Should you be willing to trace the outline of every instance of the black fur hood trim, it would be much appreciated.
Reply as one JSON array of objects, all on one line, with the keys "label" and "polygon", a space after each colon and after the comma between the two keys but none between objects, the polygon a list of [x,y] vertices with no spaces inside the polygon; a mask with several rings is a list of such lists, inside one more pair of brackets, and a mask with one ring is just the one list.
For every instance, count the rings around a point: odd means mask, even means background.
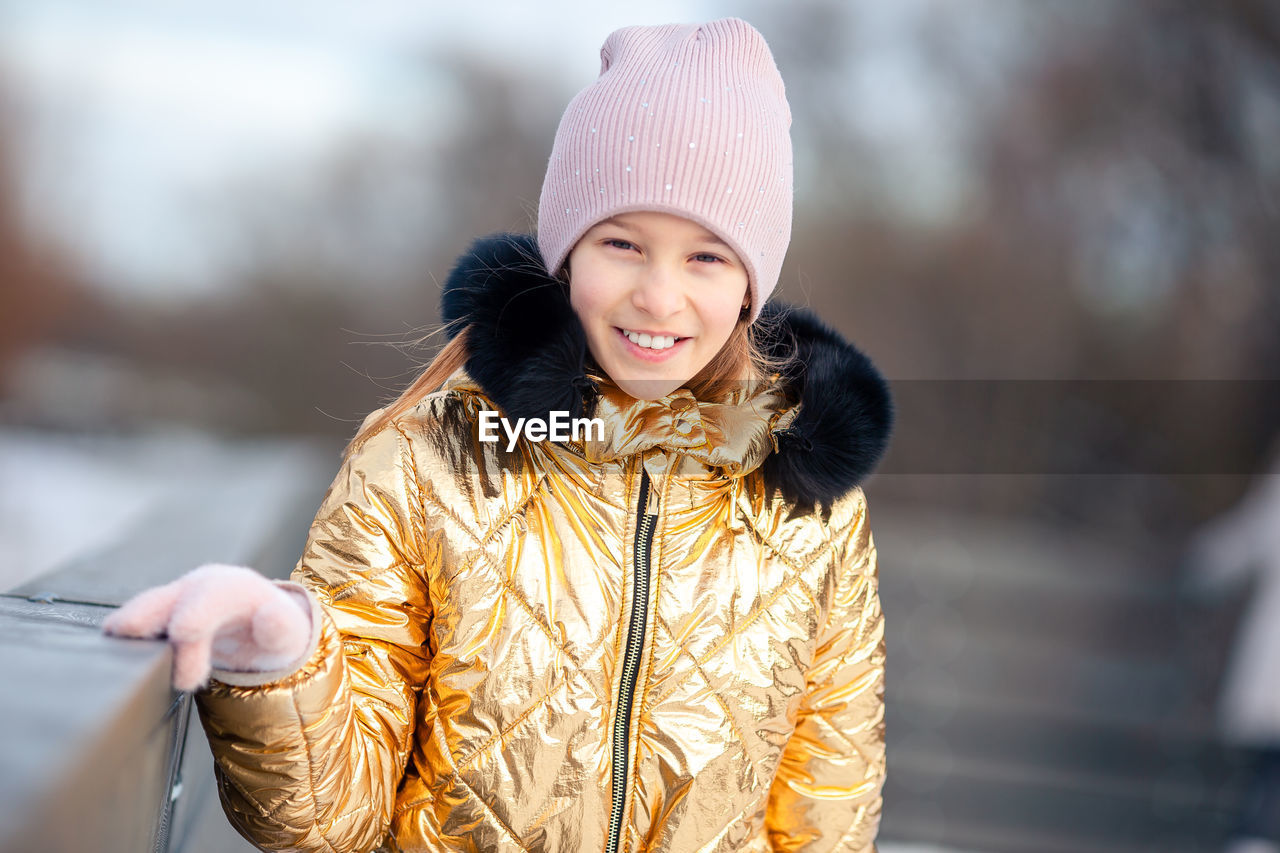
[{"label": "black fur hood trim", "polygon": [[[468,326],[468,373],[509,418],[546,418],[550,410],[570,411],[572,417],[587,416],[597,386],[588,376],[588,351],[585,333],[569,302],[566,285],[546,272],[532,235],[499,234],[479,239],[460,257],[445,284],[440,313],[451,337]],[[869,359],[808,311],[771,302],[763,308],[773,332],[765,344],[771,355],[790,359],[784,375],[789,392],[799,403],[799,411],[786,430],[775,432],[778,450],[766,458],[761,469],[766,482],[795,503],[830,503],[861,483],[875,468],[886,449],[894,416],[888,384]]]}]

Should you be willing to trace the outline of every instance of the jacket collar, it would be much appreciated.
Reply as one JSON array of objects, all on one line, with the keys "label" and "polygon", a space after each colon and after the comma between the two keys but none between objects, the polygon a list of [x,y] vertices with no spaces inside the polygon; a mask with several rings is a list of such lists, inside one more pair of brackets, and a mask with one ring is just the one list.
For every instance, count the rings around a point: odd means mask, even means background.
[{"label": "jacket collar", "polygon": [[463,384],[469,379],[510,418],[548,418],[550,411],[568,411],[570,417],[602,417],[606,424],[606,441],[587,444],[588,458],[601,461],[626,456],[659,446],[678,450],[735,476],[761,467],[766,484],[793,502],[829,504],[866,479],[885,452],[894,415],[887,383],[868,358],[805,310],[768,302],[763,310],[769,355],[788,358],[788,365],[776,382],[743,389],[724,402],[701,402],[683,389],[656,401],[636,401],[592,369],[584,331],[568,300],[566,285],[545,272],[533,236],[501,234],[479,239],[458,260],[445,285],[440,313],[451,337],[467,326],[469,354]]}]

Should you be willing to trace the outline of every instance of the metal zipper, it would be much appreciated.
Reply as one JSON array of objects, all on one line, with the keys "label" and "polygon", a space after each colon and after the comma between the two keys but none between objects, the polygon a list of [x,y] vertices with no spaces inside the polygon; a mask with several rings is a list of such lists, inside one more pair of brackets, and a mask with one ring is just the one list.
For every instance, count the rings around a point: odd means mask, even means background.
[{"label": "metal zipper", "polygon": [[658,500],[652,489],[648,473],[643,470],[637,510],[634,569],[634,589],[613,732],[612,804],[606,853],[618,853],[627,784],[628,758],[628,737],[633,699],[645,634],[650,566],[650,550],[657,518]]}]

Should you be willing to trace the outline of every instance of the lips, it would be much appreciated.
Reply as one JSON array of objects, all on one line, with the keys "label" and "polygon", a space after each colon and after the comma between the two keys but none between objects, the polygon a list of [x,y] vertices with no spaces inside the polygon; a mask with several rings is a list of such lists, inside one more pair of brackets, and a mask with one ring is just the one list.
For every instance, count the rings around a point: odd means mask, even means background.
[{"label": "lips", "polygon": [[674,342],[669,346],[659,349],[655,349],[651,346],[645,346],[632,339],[631,334],[643,340],[642,334],[649,337],[651,345],[654,335],[647,333],[642,333],[615,327],[615,332],[626,350],[634,357],[651,362],[661,362],[683,348],[684,343],[690,339],[686,337],[659,335],[669,340],[674,338]]},{"label": "lips", "polygon": [[659,332],[655,332],[627,329],[623,328],[622,332],[630,341],[641,347],[659,350],[670,348],[679,340],[681,336]]}]

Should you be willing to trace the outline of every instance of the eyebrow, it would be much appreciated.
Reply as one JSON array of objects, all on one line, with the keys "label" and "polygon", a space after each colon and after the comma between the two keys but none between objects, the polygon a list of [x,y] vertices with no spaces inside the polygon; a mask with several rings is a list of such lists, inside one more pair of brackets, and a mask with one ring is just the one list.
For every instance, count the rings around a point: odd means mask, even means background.
[{"label": "eyebrow", "polygon": [[[709,243],[725,247],[727,249],[731,248],[726,242],[711,232],[704,229],[706,235],[697,238],[703,242]],[[637,229],[614,217],[609,217],[597,223],[597,226],[609,224],[633,232]]]}]

